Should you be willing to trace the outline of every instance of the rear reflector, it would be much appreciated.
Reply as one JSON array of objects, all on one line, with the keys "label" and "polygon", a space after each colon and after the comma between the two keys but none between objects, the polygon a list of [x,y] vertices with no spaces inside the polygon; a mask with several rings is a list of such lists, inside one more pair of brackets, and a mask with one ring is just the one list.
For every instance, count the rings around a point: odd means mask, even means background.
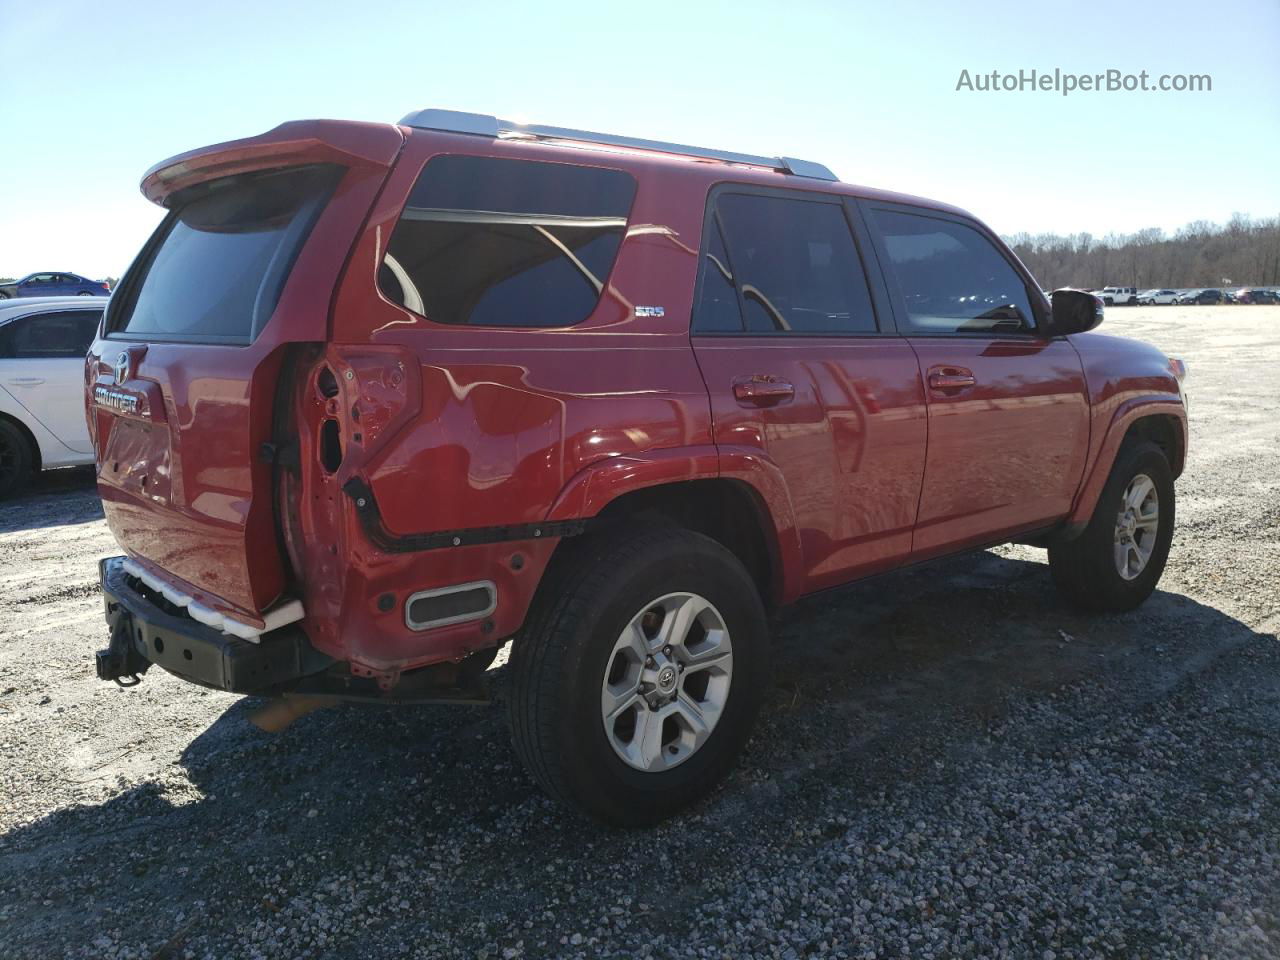
[{"label": "rear reflector", "polygon": [[497,596],[494,582],[482,581],[417,592],[409,597],[405,606],[405,624],[412,630],[417,631],[480,619],[489,616],[496,608]]}]

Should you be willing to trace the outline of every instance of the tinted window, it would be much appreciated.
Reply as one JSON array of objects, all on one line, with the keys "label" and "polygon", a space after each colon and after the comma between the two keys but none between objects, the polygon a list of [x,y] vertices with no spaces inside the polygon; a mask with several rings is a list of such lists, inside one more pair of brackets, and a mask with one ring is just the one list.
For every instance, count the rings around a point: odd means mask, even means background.
[{"label": "tinted window", "polygon": [[0,359],[53,358],[83,358],[96,332],[102,310],[89,310],[38,314],[17,319],[0,327]]},{"label": "tinted window", "polygon": [[635,180],[623,171],[499,158],[441,156],[430,160],[413,188],[392,236],[378,279],[383,293],[395,302],[438,323],[532,327],[572,325],[582,321],[595,309],[620,247],[635,189]]},{"label": "tinted window", "polygon": [[[865,276],[841,204],[747,194],[724,194],[716,201],[716,209],[725,234],[729,263],[740,287],[747,332],[851,333],[877,330]],[[708,256],[703,263],[704,276],[710,278],[715,266]],[[699,312],[697,330],[713,329],[705,323]],[[723,310],[714,322],[726,323]]]},{"label": "tinted window", "polygon": [[113,329],[158,337],[244,343],[251,341],[269,320],[297,254],[337,179],[337,167],[314,166],[220,179],[196,188],[194,193],[177,199],[177,206],[160,228],[160,239],[143,270],[139,286],[133,282],[119,320],[113,319]]},{"label": "tinted window", "polygon": [[742,332],[743,326],[736,287],[729,265],[729,261],[718,220],[713,215],[709,230],[709,236],[702,260],[702,274],[698,302],[695,306],[693,328],[695,332]]},{"label": "tinted window", "polygon": [[1026,290],[1019,274],[985,236],[976,229],[948,220],[876,209],[874,216],[886,247],[908,315],[908,326],[916,332],[935,334],[1026,330],[1036,325]]}]

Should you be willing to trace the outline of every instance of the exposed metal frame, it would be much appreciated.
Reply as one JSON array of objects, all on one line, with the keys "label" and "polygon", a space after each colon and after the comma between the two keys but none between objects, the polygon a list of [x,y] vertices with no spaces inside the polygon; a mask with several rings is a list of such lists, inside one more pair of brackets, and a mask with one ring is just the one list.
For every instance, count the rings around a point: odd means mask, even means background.
[{"label": "exposed metal frame", "polygon": [[402,126],[497,138],[512,138],[589,143],[654,151],[738,164],[764,167],[799,177],[838,182],[838,177],[824,164],[784,156],[768,157],[659,141],[536,124],[523,124],[500,119],[494,116],[442,109],[428,108],[409,113],[399,122]]}]

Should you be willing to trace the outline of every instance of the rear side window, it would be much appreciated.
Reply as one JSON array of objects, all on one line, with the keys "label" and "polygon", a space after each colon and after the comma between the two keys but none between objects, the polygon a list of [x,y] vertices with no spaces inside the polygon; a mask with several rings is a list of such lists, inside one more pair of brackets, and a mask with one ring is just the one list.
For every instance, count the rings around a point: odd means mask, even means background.
[{"label": "rear side window", "polygon": [[379,275],[379,287],[389,299],[433,321],[443,324],[532,327],[566,326],[581,322],[596,308],[621,244],[636,187],[630,174],[616,170],[513,159],[445,155],[431,159],[416,182],[394,230]]},{"label": "rear side window", "polygon": [[138,278],[130,277],[122,309],[112,311],[112,332],[156,338],[238,343],[250,343],[270,319],[297,254],[342,171],[335,166],[315,165],[225,178],[203,184],[176,198],[174,210],[161,225]]},{"label": "rear side window", "polygon": [[800,333],[833,335],[876,332],[877,327],[864,272],[842,204],[753,194],[723,194],[716,200],[711,241],[703,256],[703,277],[694,323],[694,332]]},{"label": "rear side window", "polygon": [[74,310],[26,316],[0,326],[0,359],[68,358],[83,359],[93,338],[102,315],[102,310]]},{"label": "rear side window", "polygon": [[946,219],[879,209],[874,211],[875,222],[881,234],[906,308],[909,331],[924,334],[953,334],[1024,331],[1034,329],[1035,321],[1023,279],[986,236],[972,227]]}]

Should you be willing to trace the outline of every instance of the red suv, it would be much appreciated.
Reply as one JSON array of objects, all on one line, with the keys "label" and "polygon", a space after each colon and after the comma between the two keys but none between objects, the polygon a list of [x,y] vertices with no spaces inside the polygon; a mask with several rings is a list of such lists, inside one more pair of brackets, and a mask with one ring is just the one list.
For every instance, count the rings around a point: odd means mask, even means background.
[{"label": "red suv", "polygon": [[1050,304],[1026,269],[985,225],[953,206],[841,183],[821,165],[501,121],[493,117],[427,109],[393,125],[309,120],[168,159],[145,174],[143,194],[170,211],[122,282],[87,359],[87,402],[107,520],[126,553],[100,566],[111,645],[98,654],[98,676],[132,684],[152,664],[206,687],[280,697],[296,711],[335,698],[390,702],[484,697],[483,672],[504,640],[513,639],[507,695],[515,749],[541,787],[607,821],[652,823],[706,793],[729,770],[748,735],[770,673],[769,614],[803,596],[920,561],[1012,540],[1048,546],[1052,576],[1072,602],[1093,610],[1128,610],[1150,595],[1166,561],[1187,440],[1180,365],[1142,343],[1092,334],[1103,308],[1089,293],[1058,290]]}]

